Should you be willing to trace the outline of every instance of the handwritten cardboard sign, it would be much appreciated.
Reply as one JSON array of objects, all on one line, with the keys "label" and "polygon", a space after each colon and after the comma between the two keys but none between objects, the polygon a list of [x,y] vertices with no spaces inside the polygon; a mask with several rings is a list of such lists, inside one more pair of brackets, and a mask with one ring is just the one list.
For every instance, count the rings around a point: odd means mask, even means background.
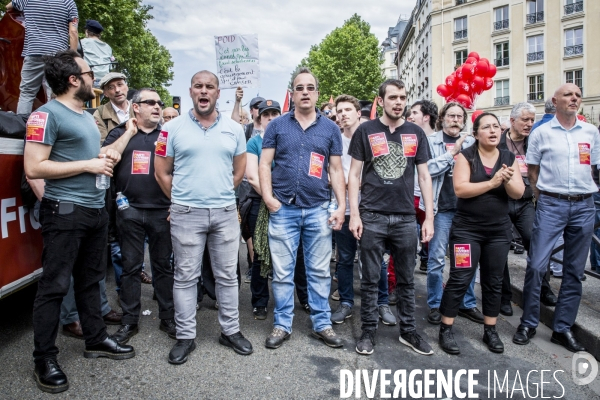
[{"label": "handwritten cardboard sign", "polygon": [[221,89],[236,88],[239,86],[248,88],[260,86],[259,54],[258,49],[258,35],[254,34],[243,35],[237,34],[223,36],[215,36],[215,44],[217,68],[217,73]]}]

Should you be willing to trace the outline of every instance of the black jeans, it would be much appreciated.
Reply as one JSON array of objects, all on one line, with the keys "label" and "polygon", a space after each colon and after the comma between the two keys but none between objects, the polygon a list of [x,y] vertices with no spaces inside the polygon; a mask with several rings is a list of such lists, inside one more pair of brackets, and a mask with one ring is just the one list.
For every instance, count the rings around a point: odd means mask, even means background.
[{"label": "black jeans", "polygon": [[72,274],[74,280],[75,299],[81,323],[86,345],[91,346],[103,341],[107,336],[105,324],[101,315],[99,281],[105,277],[106,267],[108,223],[108,215],[105,208],[95,209],[75,205],[71,214],[58,214],[58,202],[43,198],[40,210],[40,222],[42,226],[43,249],[42,258],[43,272],[38,283],[38,289],[34,303],[33,316],[34,342],[33,360],[37,363],[46,359],[55,359],[59,351],[55,344],[59,324],[60,308],[63,298],[68,292]]},{"label": "black jeans", "polygon": [[396,276],[397,312],[400,322],[400,334],[415,331],[415,320],[414,315],[415,307],[414,272],[417,244],[416,215],[386,215],[368,212],[361,212],[361,218],[363,225],[363,233],[360,241],[361,249],[362,276],[361,285],[361,311],[362,329],[377,329],[378,323],[378,307],[379,283],[381,272],[381,263],[384,252],[388,243],[394,262],[394,268]]},{"label": "black jeans", "polygon": [[[458,227],[453,224],[451,229],[449,242],[450,250],[450,275],[444,290],[440,307],[440,313],[445,317],[455,318],[462,303],[465,294],[476,272],[479,263],[480,269],[480,279],[482,294],[482,311],[484,316],[497,317],[499,313],[504,269],[510,247],[510,229],[504,229],[500,228],[496,231],[474,229],[470,227]],[[464,248],[470,244],[470,266],[456,267],[455,250],[455,245],[460,245]]]},{"label": "black jeans", "polygon": [[[261,264],[259,256],[255,250],[251,268],[251,294],[252,292],[251,302],[253,307],[268,307],[269,295],[268,278],[262,277],[260,273],[261,268]],[[302,241],[300,241],[298,249],[296,265],[294,273],[294,282],[298,301],[302,304],[308,304],[308,293],[307,282]],[[253,198],[248,221],[254,242],[254,233],[262,199],[257,198]]]},{"label": "black jeans", "polygon": [[144,259],[144,245],[145,237],[148,236],[150,260],[154,290],[158,301],[160,319],[174,319],[173,290],[173,268],[171,262],[172,247],[168,217],[169,213],[168,209],[144,209],[131,206],[126,209],[117,211],[116,221],[119,234],[123,267],[120,296],[123,313],[122,324],[138,324],[140,316],[141,304],[140,300],[141,292],[141,272]]},{"label": "black jeans", "polygon": [[[512,222],[522,239],[525,251],[529,252],[531,237],[535,215],[535,207],[532,199],[520,199],[518,200],[509,200],[509,216]],[[512,291],[508,263],[506,262],[503,274],[502,292],[501,299],[501,304],[510,304],[512,297]],[[542,294],[551,289],[548,281],[548,272],[542,281]]]}]

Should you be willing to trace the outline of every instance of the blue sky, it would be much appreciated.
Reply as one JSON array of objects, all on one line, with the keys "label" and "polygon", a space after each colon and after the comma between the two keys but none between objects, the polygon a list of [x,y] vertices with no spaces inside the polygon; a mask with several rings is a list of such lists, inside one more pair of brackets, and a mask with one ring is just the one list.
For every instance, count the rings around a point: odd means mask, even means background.
[{"label": "blue sky", "polygon": [[[353,0],[337,2],[324,2],[316,0],[306,0],[302,2],[261,0],[251,2],[238,0],[211,1],[199,0],[172,0],[168,1],[148,0],[143,2],[154,7],[151,13],[155,18],[149,22],[149,29],[171,53],[174,64],[174,79],[169,89],[172,95],[182,96],[182,109],[190,109],[189,84],[191,76],[201,69],[216,71],[216,60],[213,36],[258,33],[261,77],[261,87],[245,89],[244,103],[259,93],[261,97],[283,102],[290,75],[301,59],[307,55],[311,45],[317,44],[330,32],[356,13],[371,24],[371,30],[381,42],[386,36],[388,27],[394,26],[401,14],[410,14],[415,4],[415,0],[380,0],[376,2]],[[235,90],[223,89],[219,102],[220,110],[232,110]]]}]

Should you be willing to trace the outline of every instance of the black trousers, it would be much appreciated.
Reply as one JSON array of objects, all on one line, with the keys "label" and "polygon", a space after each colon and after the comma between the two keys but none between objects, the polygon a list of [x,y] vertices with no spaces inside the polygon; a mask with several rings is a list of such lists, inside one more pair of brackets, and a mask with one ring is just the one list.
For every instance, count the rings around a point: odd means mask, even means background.
[{"label": "black trousers", "polygon": [[140,316],[141,304],[141,272],[144,259],[144,245],[145,237],[148,236],[150,258],[154,290],[158,301],[160,319],[174,319],[173,288],[173,267],[171,263],[172,246],[170,232],[170,224],[167,220],[169,213],[168,209],[145,209],[131,206],[126,209],[117,211],[116,221],[118,230],[121,249],[123,270],[121,277],[121,286],[120,297],[123,313],[122,324],[138,324]]},{"label": "black trousers", "polygon": [[[532,199],[521,199],[517,200],[509,200],[509,217],[512,223],[517,230],[522,239],[525,251],[529,252],[531,237],[535,215],[535,207]],[[512,297],[512,290],[508,265],[506,261],[503,277],[502,288],[501,304],[510,304]],[[548,280],[548,272],[542,281],[542,295],[551,289]]]},{"label": "black trousers", "polygon": [[106,327],[101,314],[99,282],[106,276],[106,265],[108,224],[108,215],[105,208],[95,209],[75,205],[71,214],[58,214],[58,202],[44,198],[41,203],[40,212],[40,220],[42,227],[43,248],[42,259],[43,272],[38,283],[38,289],[34,303],[33,316],[34,342],[33,360],[37,363],[46,359],[55,359],[59,351],[55,344],[59,324],[60,308],[63,298],[68,293],[72,275],[74,279],[75,300],[81,323],[86,345],[91,346],[103,341],[107,338]]},{"label": "black trousers", "polygon": [[[450,250],[450,276],[443,293],[440,309],[441,314],[446,317],[455,318],[461,305],[465,294],[476,272],[479,263],[480,269],[480,280],[482,292],[482,311],[485,316],[492,317],[497,317],[499,313],[504,269],[510,247],[510,230],[501,228],[497,231],[457,227],[454,223],[451,229],[449,242]],[[463,259],[463,265],[456,266],[456,260],[455,245],[464,250],[470,246],[470,260]]]}]

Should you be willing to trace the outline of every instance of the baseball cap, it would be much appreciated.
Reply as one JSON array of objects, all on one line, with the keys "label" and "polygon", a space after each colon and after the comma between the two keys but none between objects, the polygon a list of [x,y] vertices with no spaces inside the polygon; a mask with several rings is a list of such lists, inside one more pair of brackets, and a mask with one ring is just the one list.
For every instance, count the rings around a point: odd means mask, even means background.
[{"label": "baseball cap", "polygon": [[250,102],[250,108],[252,108],[256,106],[262,102],[266,100],[265,99],[261,97],[254,97]]},{"label": "baseball cap", "polygon": [[107,74],[100,80],[99,85],[100,88],[103,89],[105,85],[109,83],[111,81],[117,79],[121,79],[125,80],[127,79],[125,75],[121,73],[117,72],[111,72]]},{"label": "baseball cap", "polygon": [[265,100],[259,104],[259,108],[258,110],[260,115],[264,112],[268,110],[275,110],[281,113],[281,108],[279,103],[275,101],[271,100]]},{"label": "baseball cap", "polygon": [[100,23],[98,21],[94,20],[87,20],[86,22],[85,29],[97,34],[101,34],[104,29]]}]

